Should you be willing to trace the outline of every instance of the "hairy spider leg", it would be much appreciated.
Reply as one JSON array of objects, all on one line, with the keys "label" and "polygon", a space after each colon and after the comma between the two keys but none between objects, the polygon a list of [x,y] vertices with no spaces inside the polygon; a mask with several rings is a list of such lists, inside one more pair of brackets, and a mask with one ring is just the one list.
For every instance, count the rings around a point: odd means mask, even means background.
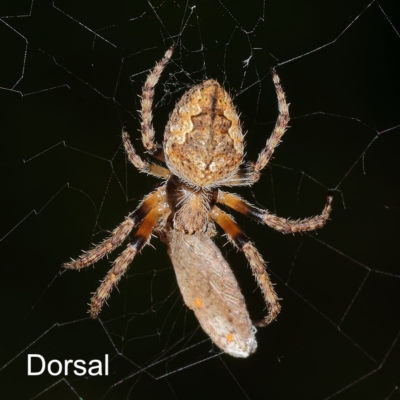
[{"label": "hairy spider leg", "polygon": [[142,141],[144,146],[149,153],[157,155],[157,150],[161,150],[160,146],[154,141],[155,133],[152,122],[152,110],[154,94],[154,89],[158,82],[165,67],[171,58],[173,52],[174,46],[168,49],[161,60],[162,61],[157,62],[155,66],[148,75],[142,90],[141,101],[141,123]]},{"label": "hairy spider leg", "polygon": [[278,103],[279,115],[274,129],[263,150],[261,151],[255,164],[253,164],[254,171],[257,173],[263,169],[267,164],[271,158],[274,151],[281,141],[281,139],[286,130],[286,128],[290,118],[289,115],[288,105],[286,102],[285,94],[281,85],[279,77],[274,69],[272,69],[271,72],[273,80],[275,87]]},{"label": "hairy spider leg", "polygon": [[277,295],[270,280],[265,268],[265,262],[255,247],[231,217],[216,206],[214,206],[210,213],[211,218],[224,230],[228,238],[237,248],[243,252],[247,259],[254,275],[263,295],[266,304],[268,309],[268,315],[264,317],[264,319],[255,325],[262,326],[267,325],[274,320],[279,313],[281,308],[279,304]]},{"label": "hairy spider leg", "polygon": [[[167,179],[171,174],[168,169],[156,164],[150,163],[144,160],[137,154],[135,149],[130,140],[126,125],[122,127],[122,139],[126,153],[130,162],[141,172],[149,174],[154,176],[158,178]],[[158,155],[162,157],[162,154]]]},{"label": "hairy spider leg", "polygon": [[127,247],[115,261],[111,269],[93,296],[91,300],[90,314],[92,318],[96,319],[100,312],[104,303],[109,296],[113,288],[118,282],[125,272],[135,256],[149,241],[154,228],[161,216],[168,212],[167,208],[154,206],[143,220],[132,240]]},{"label": "hairy spider leg", "polygon": [[122,223],[115,229],[113,231],[110,236],[90,250],[81,255],[78,259],[63,264],[62,267],[69,269],[79,269],[87,267],[95,263],[111,252],[117,247],[120,246],[135,226],[142,221],[153,208],[157,206],[160,201],[164,188],[161,187],[156,191],[145,197],[142,202],[135,211],[128,216],[123,223]]},{"label": "hairy spider leg", "polygon": [[258,222],[265,224],[274,229],[284,234],[311,231],[323,227],[328,220],[332,208],[331,206],[333,197],[330,193],[328,194],[325,206],[321,214],[308,218],[297,220],[293,220],[276,216],[267,211],[256,207],[246,201],[236,194],[220,191],[218,192],[217,202],[223,204],[244,215]]},{"label": "hairy spider leg", "polygon": [[290,119],[289,114],[288,105],[286,102],[285,94],[281,85],[279,77],[273,68],[271,73],[275,87],[278,103],[279,115],[272,133],[267,141],[265,146],[259,154],[256,162],[251,162],[243,163],[237,172],[228,180],[223,184],[227,186],[248,186],[252,185],[260,179],[260,172],[269,162],[273,154],[275,149],[279,144],[283,135],[286,131],[287,125]]}]

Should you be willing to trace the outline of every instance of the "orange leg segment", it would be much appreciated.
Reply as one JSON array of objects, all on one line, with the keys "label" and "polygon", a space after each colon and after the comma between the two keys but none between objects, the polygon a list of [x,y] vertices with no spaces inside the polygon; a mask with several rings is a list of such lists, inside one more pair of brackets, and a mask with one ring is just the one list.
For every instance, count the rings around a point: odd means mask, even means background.
[{"label": "orange leg segment", "polygon": [[210,213],[211,218],[225,231],[228,237],[235,246],[244,253],[249,263],[258,285],[261,290],[269,312],[267,316],[260,322],[256,325],[264,326],[273,321],[279,313],[281,308],[275,291],[267,273],[265,267],[265,262],[255,247],[243,232],[229,215],[225,213],[216,206],[214,206]]}]

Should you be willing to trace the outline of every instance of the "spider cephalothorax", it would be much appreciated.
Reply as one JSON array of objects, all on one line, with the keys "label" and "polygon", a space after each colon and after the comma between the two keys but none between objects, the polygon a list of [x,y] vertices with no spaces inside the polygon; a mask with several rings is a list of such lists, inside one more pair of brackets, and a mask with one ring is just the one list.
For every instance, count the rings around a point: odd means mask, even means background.
[{"label": "spider cephalothorax", "polygon": [[278,299],[265,268],[265,262],[253,244],[229,215],[220,209],[217,204],[221,204],[284,233],[293,233],[313,230],[322,227],[328,219],[331,209],[332,196],[328,195],[326,204],[321,214],[314,217],[295,221],[273,215],[250,204],[237,195],[222,191],[221,186],[240,186],[253,184],[259,179],[261,170],[266,166],[286,129],[289,118],[288,108],[278,75],[272,69],[272,76],[278,100],[279,115],[273,132],[260,153],[256,162],[244,163],[244,141],[238,114],[228,93],[214,80],[210,79],[193,87],[185,93],[176,105],[166,126],[162,152],[154,139],[154,130],[152,124],[152,106],[155,87],[173,52],[171,47],[148,76],[143,88],[141,108],[141,128],[143,145],[148,152],[165,163],[166,167],[143,160],[135,151],[125,126],[122,133],[122,140],[129,160],[139,171],[153,175],[164,181],[158,189],[146,196],[136,210],[101,243],[75,260],[64,264],[64,268],[79,269],[91,265],[121,245],[133,229],[138,229],[127,247],[115,261],[110,271],[92,298],[90,312],[93,318],[97,317],[105,301],[136,255],[150,240],[153,231],[168,245],[168,252],[175,269],[182,295],[187,306],[193,309],[202,327],[222,350],[236,357],[246,357],[256,350],[255,330],[250,320],[243,296],[229,266],[212,240],[216,225],[222,228],[228,238],[246,257],[267,305],[268,313],[258,326],[266,325],[276,318],[280,310]]},{"label": "spider cephalothorax", "polygon": [[209,230],[211,221],[210,220],[209,214],[216,202],[218,194],[218,190],[214,188],[209,189],[196,187],[187,183],[173,174],[168,180],[166,186],[166,191],[167,201],[171,211],[169,218],[172,223],[172,228],[186,234],[193,234],[197,232],[205,232]]}]

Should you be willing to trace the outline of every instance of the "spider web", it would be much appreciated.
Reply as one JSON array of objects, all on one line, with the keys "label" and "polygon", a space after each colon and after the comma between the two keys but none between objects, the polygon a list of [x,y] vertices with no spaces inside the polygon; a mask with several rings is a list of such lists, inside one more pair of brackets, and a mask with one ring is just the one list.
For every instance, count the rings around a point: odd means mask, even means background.
[{"label": "spider web", "polygon": [[[162,397],[168,399],[208,396],[214,384],[228,397],[254,399],[267,396],[271,399],[398,399],[400,379],[400,318],[400,274],[397,252],[400,195],[397,153],[400,142],[398,58],[400,21],[390,1],[283,2],[249,1],[234,5],[225,1],[131,1],[95,2],[29,0],[0,2],[1,60],[0,80],[2,149],[1,300],[0,394],[6,399],[121,399]],[[156,237],[135,260],[97,321],[87,318],[87,303],[118,252],[84,271],[60,271],[61,264],[103,239],[154,186],[156,180],[139,173],[126,161],[121,145],[120,128],[127,121],[136,148],[141,149],[138,114],[140,92],[147,73],[174,42],[178,46],[157,88],[154,123],[160,143],[167,118],[177,100],[190,86],[210,77],[217,79],[233,96],[247,134],[247,158],[254,160],[273,128],[277,115],[277,103],[269,71],[275,65],[290,103],[291,126],[258,184],[237,191],[245,198],[284,217],[301,218],[321,212],[328,188],[335,191],[332,218],[318,233],[287,237],[241,217],[236,218],[264,256],[284,309],[276,322],[257,332],[258,351],[245,361],[221,354],[202,331],[193,315],[184,305],[164,246]],[[27,354],[40,354],[46,359],[104,359],[105,353],[110,355],[109,377],[55,376],[27,376]],[[238,278],[254,320],[262,315],[263,305],[244,257],[217,239]]]}]

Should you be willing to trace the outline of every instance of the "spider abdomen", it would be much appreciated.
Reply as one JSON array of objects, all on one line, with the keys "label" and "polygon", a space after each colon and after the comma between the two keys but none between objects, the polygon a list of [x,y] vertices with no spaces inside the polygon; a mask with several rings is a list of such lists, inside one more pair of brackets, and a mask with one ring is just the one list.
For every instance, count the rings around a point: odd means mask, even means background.
[{"label": "spider abdomen", "polygon": [[194,87],[185,93],[174,109],[166,128],[164,140],[164,151],[167,165],[172,172],[192,184],[201,187],[215,186],[232,176],[238,169],[241,163],[244,152],[243,136],[238,116],[230,97],[217,81],[210,79]]}]

